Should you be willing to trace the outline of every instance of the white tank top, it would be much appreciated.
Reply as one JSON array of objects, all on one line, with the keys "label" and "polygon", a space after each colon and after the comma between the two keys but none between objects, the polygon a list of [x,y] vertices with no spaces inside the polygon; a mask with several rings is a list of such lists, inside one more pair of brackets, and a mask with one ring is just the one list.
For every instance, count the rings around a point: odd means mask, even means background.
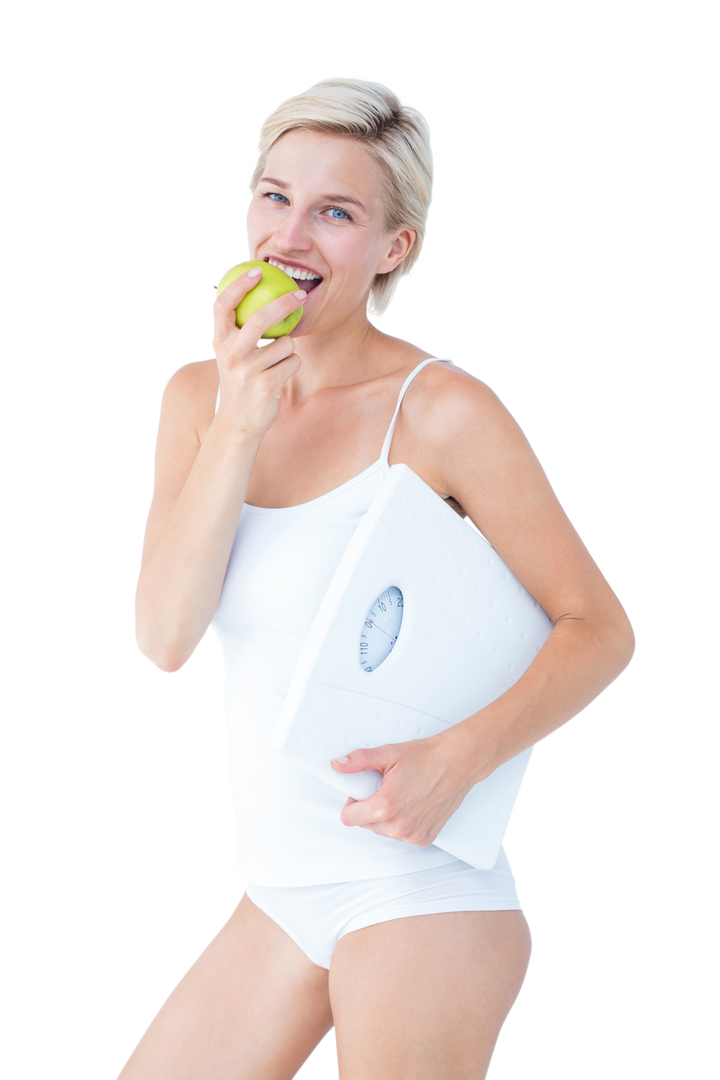
[{"label": "white tank top", "polygon": [[243,504],[213,626],[223,646],[226,666],[226,706],[232,793],[239,834],[240,872],[247,881],[266,886],[289,886],[359,880],[411,872],[455,861],[454,857],[432,845],[424,848],[378,835],[366,828],[344,826],[339,817],[347,796],[308,774],[268,747],[298,656],[335,570],[357,526],[389,470],[388,452],[401,400],[414,377],[435,357],[421,362],[405,380],[378,460],[358,475],[320,497],[293,507],[265,508]]}]

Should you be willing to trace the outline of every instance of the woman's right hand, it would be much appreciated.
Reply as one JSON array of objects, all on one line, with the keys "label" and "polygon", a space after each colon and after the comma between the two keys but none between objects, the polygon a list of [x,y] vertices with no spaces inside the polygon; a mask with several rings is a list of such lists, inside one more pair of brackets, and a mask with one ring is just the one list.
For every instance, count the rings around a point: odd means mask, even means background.
[{"label": "woman's right hand", "polygon": [[263,334],[303,304],[307,293],[301,290],[285,294],[256,310],[240,329],[236,324],[235,309],[250,290],[258,284],[260,268],[253,268],[229,284],[215,300],[213,341],[220,379],[220,404],[217,417],[238,433],[261,438],[276,419],[283,390],[289,378],[300,369],[301,359],[294,351],[294,340],[288,335],[276,339],[269,344],[261,347],[259,341]]}]

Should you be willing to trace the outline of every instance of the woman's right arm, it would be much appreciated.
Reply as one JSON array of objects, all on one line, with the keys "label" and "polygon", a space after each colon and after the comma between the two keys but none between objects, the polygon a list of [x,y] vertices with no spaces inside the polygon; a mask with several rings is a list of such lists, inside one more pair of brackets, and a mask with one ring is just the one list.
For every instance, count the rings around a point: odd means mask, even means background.
[{"label": "woman's right arm", "polygon": [[163,398],[156,454],[155,487],[145,535],[142,565],[136,595],[136,634],[140,650],[164,671],[176,671],[187,661],[206,631],[217,606],[239,517],[261,440],[277,416],[285,383],[301,366],[291,338],[285,336],[259,348],[259,337],[303,303],[304,293],[286,294],[257,310],[240,330],[235,326],[235,307],[258,280],[244,275],[227,287],[215,302],[214,344],[220,378],[221,406],[201,443],[198,436],[197,380],[192,365],[177,372],[169,382]]}]

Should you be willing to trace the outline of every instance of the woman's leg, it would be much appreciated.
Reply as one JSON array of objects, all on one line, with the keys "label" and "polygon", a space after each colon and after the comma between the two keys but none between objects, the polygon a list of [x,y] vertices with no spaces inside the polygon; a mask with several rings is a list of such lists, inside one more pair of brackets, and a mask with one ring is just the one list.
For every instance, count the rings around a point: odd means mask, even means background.
[{"label": "woman's leg", "polygon": [[483,1080],[500,1030],[521,986],[529,963],[531,945],[528,925],[521,910],[428,913],[379,923],[346,934],[336,946],[331,961],[329,987],[336,1032],[341,1080],[464,1080]]},{"label": "woman's leg", "polygon": [[327,969],[315,965],[277,924],[244,896],[233,915],[168,998],[123,1069],[118,1080],[290,1080],[332,1025]]}]

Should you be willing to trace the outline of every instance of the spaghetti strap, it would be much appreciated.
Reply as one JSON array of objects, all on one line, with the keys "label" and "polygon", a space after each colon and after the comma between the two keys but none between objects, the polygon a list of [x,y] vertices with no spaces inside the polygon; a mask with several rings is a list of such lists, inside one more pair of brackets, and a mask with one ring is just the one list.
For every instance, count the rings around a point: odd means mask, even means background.
[{"label": "spaghetti strap", "polygon": [[215,413],[216,415],[219,407],[220,399],[220,387],[218,387],[218,390],[216,400],[215,409]]},{"label": "spaghetti strap", "polygon": [[[388,465],[388,456],[397,416],[405,393],[410,384],[415,377],[427,364],[440,360],[442,358],[430,357],[419,364],[408,376],[402,386],[399,394],[396,406],[381,452],[380,460],[386,468]],[[452,361],[443,359],[445,363],[452,364]]]}]

